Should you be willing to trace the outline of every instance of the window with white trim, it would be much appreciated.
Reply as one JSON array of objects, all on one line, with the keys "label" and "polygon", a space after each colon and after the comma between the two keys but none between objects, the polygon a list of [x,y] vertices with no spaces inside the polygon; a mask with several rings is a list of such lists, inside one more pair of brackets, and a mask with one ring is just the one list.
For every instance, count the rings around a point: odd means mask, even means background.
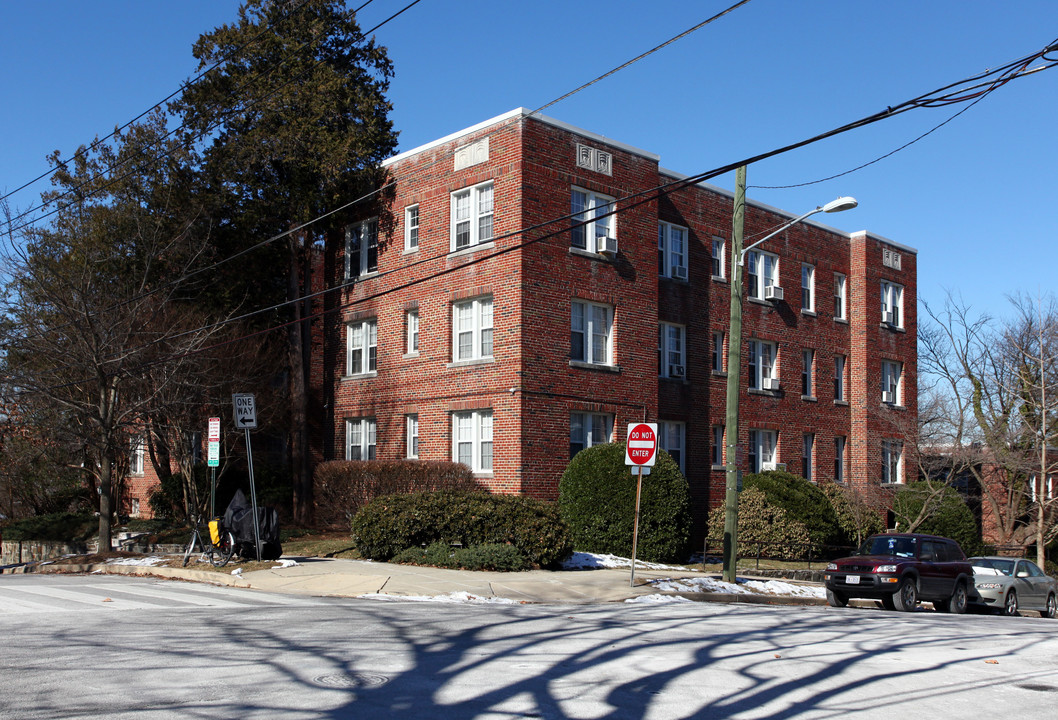
[{"label": "window with white trim", "polygon": [[677,463],[681,471],[684,471],[685,424],[681,422],[667,421],[658,421],[658,447],[665,450]]},{"label": "window with white trim", "polygon": [[493,357],[493,299],[489,297],[482,297],[453,304],[453,362],[487,359]]},{"label": "window with white trim", "polygon": [[839,483],[845,482],[846,439],[846,436],[835,436],[834,441],[834,482]]},{"label": "window with white trim", "polygon": [[882,323],[899,328],[903,328],[903,290],[902,286],[886,281],[881,281],[881,301]]},{"label": "window with white trim", "polygon": [[346,460],[376,460],[376,447],[377,443],[375,418],[362,418],[346,419]]},{"label": "window with white trim", "polygon": [[814,464],[814,449],[815,433],[803,433],[802,462],[802,477],[808,480],[813,480]]},{"label": "window with white trim", "polygon": [[882,484],[898,484],[903,482],[902,478],[903,462],[903,443],[895,440],[882,440]]},{"label": "window with white trim", "polygon": [[659,323],[659,346],[658,350],[659,376],[663,378],[684,378],[686,373],[685,350],[685,326],[666,323]]},{"label": "window with white trim", "polygon": [[711,428],[711,465],[714,467],[719,467],[724,465],[724,425],[713,425]]},{"label": "window with white trim", "polygon": [[894,361],[889,361],[883,360],[881,364],[882,394],[882,402],[891,405],[902,405],[902,363]]},{"label": "window with white trim", "polygon": [[713,331],[712,336],[711,366],[712,372],[723,372],[724,367],[723,360],[724,339],[725,335],[723,331]]},{"label": "window with white trim", "polygon": [[614,210],[614,198],[577,188],[573,188],[571,194],[571,210],[572,214],[571,243],[572,247],[593,252],[599,252],[606,248],[607,240],[616,240],[616,214],[611,214]]},{"label": "window with white trim", "polygon": [[847,279],[845,275],[841,273],[834,273],[834,279],[835,283],[834,288],[834,319],[847,320]]},{"label": "window with white trim", "polygon": [[378,271],[378,222],[377,217],[346,226],[345,265],[345,276],[347,280]]},{"label": "window with white trim", "polygon": [[777,347],[775,343],[761,340],[752,339],[747,342],[748,356],[748,389],[778,390],[778,378],[776,370]]},{"label": "window with white trim", "polygon": [[776,461],[777,433],[772,430],[766,430],[750,429],[749,434],[749,444],[747,456],[750,472],[758,473],[767,470],[774,470]]},{"label": "window with white trim", "polygon": [[581,362],[604,365],[612,365],[612,307],[581,301],[572,301],[571,306],[571,360]]},{"label": "window with white trim", "polygon": [[146,441],[144,436],[137,436],[132,439],[130,445],[130,453],[129,472],[131,475],[140,476],[145,473]]},{"label": "window with white trim", "polygon": [[834,355],[834,376],[833,380],[834,388],[834,400],[840,402],[846,401],[845,388],[846,355]]},{"label": "window with white trim", "polygon": [[419,456],[419,418],[418,414],[409,414],[405,416],[406,434],[406,458],[411,459],[417,459]]},{"label": "window with white trim", "polygon": [[814,361],[814,350],[805,348],[802,352],[802,369],[801,382],[802,384],[801,393],[803,397],[814,397],[814,383],[813,379]]},{"label": "window with white trim", "polygon": [[377,372],[377,323],[375,319],[354,322],[347,324],[347,359],[346,376],[352,376]]},{"label": "window with white trim", "polygon": [[491,241],[493,237],[494,207],[493,194],[493,184],[490,182],[453,192],[451,196],[451,250],[455,251]]},{"label": "window with white trim", "polygon": [[715,236],[712,239],[711,266],[712,278],[722,279],[726,277],[724,253],[725,251],[725,239]]},{"label": "window with white trim", "polygon": [[765,292],[767,288],[779,286],[778,266],[779,262],[778,256],[770,253],[755,250],[747,253],[746,259],[748,290],[748,296],[755,299],[765,300]]},{"label": "window with white trim", "polygon": [[611,442],[613,427],[613,416],[605,413],[570,413],[570,459],[582,450],[597,445]]},{"label": "window with white trim", "polygon": [[405,252],[417,251],[419,247],[420,210],[418,204],[405,207]]},{"label": "window with white trim", "polygon": [[813,265],[803,263],[801,267],[801,310],[811,312],[815,312],[815,293],[814,291],[815,269]]},{"label": "window with white trim", "polygon": [[413,355],[419,353],[420,323],[419,309],[413,309],[406,312],[406,354]]},{"label": "window with white trim", "polygon": [[[1046,486],[1044,490],[1045,501],[1050,501],[1054,499],[1054,479],[1052,475],[1047,475],[1046,480]],[[1039,484],[1037,480],[1038,475],[1033,474],[1029,480],[1030,494],[1031,502],[1036,502],[1039,491]]]},{"label": "window with white trim", "polygon": [[660,221],[658,234],[659,256],[659,276],[684,280],[688,279],[688,229],[685,227]]},{"label": "window with white trim", "polygon": [[477,473],[491,472],[493,467],[493,414],[491,410],[477,410],[475,411],[453,413],[453,461],[463,463]]}]

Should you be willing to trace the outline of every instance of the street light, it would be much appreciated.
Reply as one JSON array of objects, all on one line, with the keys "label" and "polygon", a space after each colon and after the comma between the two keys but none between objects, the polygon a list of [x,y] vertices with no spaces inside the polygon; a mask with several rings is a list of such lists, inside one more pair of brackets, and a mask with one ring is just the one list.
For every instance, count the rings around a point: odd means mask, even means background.
[{"label": "street light", "polygon": [[738,419],[739,383],[741,368],[742,305],[742,269],[746,253],[783,231],[813,215],[821,212],[832,213],[855,208],[858,203],[853,197],[840,197],[791,220],[746,248],[742,249],[745,206],[745,165],[737,171],[732,240],[732,270],[727,381],[726,431],[726,477],[723,579],[728,582],[736,582],[737,529],[739,478],[737,449],[738,445]]}]

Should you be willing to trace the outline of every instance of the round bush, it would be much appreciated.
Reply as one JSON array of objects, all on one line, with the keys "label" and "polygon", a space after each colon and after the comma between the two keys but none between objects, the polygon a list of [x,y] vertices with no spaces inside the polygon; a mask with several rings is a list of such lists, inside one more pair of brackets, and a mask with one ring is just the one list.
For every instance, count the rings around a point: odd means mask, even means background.
[{"label": "round bush", "polygon": [[[772,503],[761,489],[752,486],[739,493],[737,543],[742,556],[751,556],[759,552],[765,556],[783,559],[792,559],[802,557],[810,541],[809,533],[804,524],[794,519],[781,507]],[[724,536],[726,508],[722,506],[713,509],[708,516],[708,539],[712,542],[721,542]]]},{"label": "round bush", "polygon": [[[563,519],[569,527],[575,549],[587,552],[608,553],[630,558],[632,549],[637,479],[625,463],[625,446],[622,442],[592,446],[576,454],[566,469],[559,484],[559,505]],[[655,562],[683,561],[687,558],[691,520],[688,484],[675,461],[664,450],[660,450],[650,475],[643,476],[637,551],[638,559]]]},{"label": "round bush", "polygon": [[802,477],[781,471],[770,471],[762,473],[745,475],[743,479],[744,488],[757,488],[765,494],[769,503],[785,510],[788,517],[801,523],[806,528],[812,543],[819,546],[834,546],[845,545],[849,542],[841,528],[834,508],[824,492],[816,485]]},{"label": "round bush", "polygon": [[980,551],[981,542],[974,516],[962,497],[954,488],[936,482],[920,481],[901,487],[894,498],[893,513],[901,530],[907,529],[919,516],[926,505],[925,520],[914,528],[914,532],[937,535],[955,540],[968,556]]}]

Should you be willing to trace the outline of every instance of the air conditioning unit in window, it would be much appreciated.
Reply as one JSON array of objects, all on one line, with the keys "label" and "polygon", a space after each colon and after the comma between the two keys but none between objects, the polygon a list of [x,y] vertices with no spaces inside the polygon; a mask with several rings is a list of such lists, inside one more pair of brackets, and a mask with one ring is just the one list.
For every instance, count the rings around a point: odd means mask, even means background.
[{"label": "air conditioning unit in window", "polygon": [[780,301],[784,299],[783,287],[772,285],[774,286],[768,286],[764,288],[764,299],[771,301]]},{"label": "air conditioning unit in window", "polygon": [[888,404],[895,404],[895,393],[890,391],[883,391],[882,396],[882,402]]},{"label": "air conditioning unit in window", "polygon": [[773,471],[777,469],[777,463],[773,462],[761,462],[761,471]]},{"label": "air conditioning unit in window", "polygon": [[617,255],[617,242],[616,238],[608,237],[598,237],[597,239],[598,253],[606,255]]},{"label": "air conditioning unit in window", "polygon": [[765,390],[771,390],[776,391],[780,389],[780,382],[778,378],[772,377],[766,377],[762,379],[762,388]]},{"label": "air conditioning unit in window", "polygon": [[887,310],[882,310],[882,323],[890,325],[894,324],[894,312]]},{"label": "air conditioning unit in window", "polygon": [[677,279],[686,280],[688,276],[687,269],[686,267],[678,266],[673,266],[671,269],[671,276]]},{"label": "air conditioning unit in window", "polygon": [[773,467],[772,469],[777,471],[781,471],[785,472],[787,469],[787,464],[783,463],[775,462],[777,463],[772,463]]},{"label": "air conditioning unit in window", "polygon": [[682,378],[685,374],[685,367],[681,365],[670,364],[668,373],[670,377],[677,377]]}]

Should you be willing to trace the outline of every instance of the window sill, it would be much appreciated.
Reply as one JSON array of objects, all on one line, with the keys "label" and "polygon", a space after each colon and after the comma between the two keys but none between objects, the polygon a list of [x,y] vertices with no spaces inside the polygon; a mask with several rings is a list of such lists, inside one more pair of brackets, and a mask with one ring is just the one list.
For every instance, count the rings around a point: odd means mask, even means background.
[{"label": "window sill", "polygon": [[746,393],[753,395],[767,396],[776,398],[780,397],[781,391],[773,390],[768,390],[753,388],[748,388]]},{"label": "window sill", "polygon": [[350,375],[345,375],[340,378],[340,382],[361,380],[373,378],[377,377],[377,371],[370,371],[372,372],[361,373]]},{"label": "window sill", "polygon": [[605,254],[574,247],[569,247],[569,254],[576,255],[599,261],[608,262],[612,262],[614,258]]},{"label": "window sill", "polygon": [[817,317],[816,311],[809,309],[802,308],[800,311],[802,315],[812,317]]},{"label": "window sill", "polygon": [[848,319],[839,317],[835,317],[834,322],[839,324],[848,325],[849,323]]},{"label": "window sill", "polygon": [[849,406],[849,402],[844,400],[834,400],[833,402],[835,406],[845,406],[845,407]]},{"label": "window sill", "polygon": [[569,367],[576,368],[605,372],[616,373],[621,373],[621,367],[616,365],[600,364],[574,360],[569,360]]},{"label": "window sill", "polygon": [[728,374],[725,371],[711,370],[711,376],[721,378],[726,378]]},{"label": "window sill", "polygon": [[492,249],[496,246],[492,240],[486,242],[472,245],[465,248],[455,249],[451,249],[448,255],[449,258],[462,256],[472,254],[478,251]]},{"label": "window sill", "polygon": [[905,411],[907,410],[906,406],[901,405],[893,403],[887,403],[883,402],[882,405],[892,410],[901,411]]},{"label": "window sill", "polygon": [[412,359],[417,358],[421,355],[419,351],[412,352],[406,353],[402,355],[402,359]]},{"label": "window sill", "polygon": [[883,322],[879,324],[880,327],[887,329],[893,332],[900,333],[905,333],[907,332],[905,328],[901,326],[897,326],[892,324]]},{"label": "window sill", "polygon": [[660,279],[676,282],[685,285],[691,284],[688,278],[681,278],[670,275],[659,275]]},{"label": "window sill", "polygon": [[811,402],[817,402],[817,400],[816,396],[806,395],[801,395],[801,399],[802,401]]},{"label": "window sill", "polygon": [[488,357],[486,358],[477,358],[450,362],[446,366],[447,369],[459,368],[464,367],[488,364],[491,364],[495,362],[494,357]]},{"label": "window sill", "polygon": [[687,376],[659,376],[659,380],[664,380],[673,382],[677,382],[683,384],[688,384]]},{"label": "window sill", "polygon": [[711,277],[712,281],[727,284],[729,280],[724,276],[713,275]]},{"label": "window sill", "polygon": [[347,275],[344,282],[348,283],[375,278],[379,276],[380,272],[376,268],[376,270],[365,273],[354,275]]},{"label": "window sill", "polygon": [[724,465],[720,465],[712,464],[711,467],[711,471],[726,471],[726,466]]},{"label": "window sill", "polygon": [[408,255],[418,253],[420,249],[419,247],[409,248],[407,247],[403,250],[402,255]]},{"label": "window sill", "polygon": [[895,488],[900,487],[905,484],[901,482],[881,482],[880,485],[883,488]]}]

